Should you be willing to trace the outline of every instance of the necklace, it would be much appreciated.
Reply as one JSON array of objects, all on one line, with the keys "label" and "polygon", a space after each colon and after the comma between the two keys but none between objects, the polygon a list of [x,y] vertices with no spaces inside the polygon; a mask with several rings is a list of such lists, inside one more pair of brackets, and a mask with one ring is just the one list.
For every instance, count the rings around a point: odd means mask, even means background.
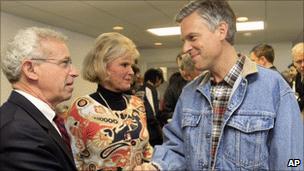
[{"label": "necklace", "polygon": [[[99,91],[98,93],[101,98],[105,103],[108,109],[110,110],[111,114],[115,115],[114,114],[114,112],[113,111],[105,99],[101,94]],[[128,105],[127,100],[125,96],[123,96],[124,102],[125,100],[126,108]]]},{"label": "necklace", "polygon": [[[124,140],[126,141],[130,141],[132,145],[133,144],[135,143],[133,142],[137,143],[133,140],[131,132],[136,129],[138,128],[136,127],[134,128],[133,129],[131,124],[127,124],[127,128],[128,126],[129,131],[124,132]],[[107,107],[110,111],[111,114],[114,115],[115,115],[113,111],[105,99],[101,94],[99,91],[98,93],[101,98],[105,103]],[[124,100],[126,104],[126,108],[128,109],[128,105],[126,97],[122,95]],[[126,123],[124,122],[130,117],[126,116],[125,118],[120,118],[122,119],[122,123]],[[126,112],[126,115],[128,115],[128,112]]]}]

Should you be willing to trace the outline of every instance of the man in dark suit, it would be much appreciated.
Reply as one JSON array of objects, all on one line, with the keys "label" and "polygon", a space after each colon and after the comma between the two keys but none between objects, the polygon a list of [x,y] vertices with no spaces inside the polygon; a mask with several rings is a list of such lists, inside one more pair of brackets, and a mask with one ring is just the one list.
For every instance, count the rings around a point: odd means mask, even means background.
[{"label": "man in dark suit", "polygon": [[20,31],[8,45],[6,53],[2,59],[2,69],[7,78],[12,85],[13,89],[9,98],[0,108],[0,170],[50,170],[57,171],[62,170],[67,171],[76,169],[69,144],[64,141],[64,134],[54,121],[57,117],[54,110],[56,105],[70,98],[73,90],[73,81],[78,75],[77,71],[71,64],[71,60],[69,51],[66,45],[66,37],[59,33],[52,30],[43,28],[32,27]]},{"label": "man in dark suit", "polygon": [[296,68],[298,73],[297,74],[295,80],[295,91],[298,103],[300,108],[303,113],[304,109],[304,42],[301,42],[297,44],[292,48],[292,51],[293,63]]}]

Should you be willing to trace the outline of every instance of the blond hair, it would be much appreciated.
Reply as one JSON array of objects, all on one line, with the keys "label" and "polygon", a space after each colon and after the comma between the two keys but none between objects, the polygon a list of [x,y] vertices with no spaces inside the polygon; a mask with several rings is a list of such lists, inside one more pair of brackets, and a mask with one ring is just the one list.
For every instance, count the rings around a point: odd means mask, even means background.
[{"label": "blond hair", "polygon": [[106,66],[108,63],[116,59],[127,55],[131,57],[135,61],[139,57],[139,53],[133,41],[123,35],[119,33],[113,32],[108,33],[104,33],[100,35],[96,38],[95,43],[93,47],[86,56],[83,63],[82,75],[84,79],[91,82],[102,83],[107,79]]}]

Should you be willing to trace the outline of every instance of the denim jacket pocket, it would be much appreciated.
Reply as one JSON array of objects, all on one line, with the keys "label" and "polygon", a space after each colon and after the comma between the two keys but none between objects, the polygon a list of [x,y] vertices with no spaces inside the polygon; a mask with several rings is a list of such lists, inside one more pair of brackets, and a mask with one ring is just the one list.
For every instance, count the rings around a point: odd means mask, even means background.
[{"label": "denim jacket pocket", "polygon": [[182,126],[182,128],[189,127],[187,126],[193,127],[194,125],[194,127],[198,125],[201,118],[201,114],[200,113],[195,111],[185,110],[184,112],[183,110]]},{"label": "denim jacket pocket", "polygon": [[197,140],[196,136],[193,135],[197,135],[200,133],[200,129],[198,129],[202,115],[202,114],[196,111],[190,110],[184,110],[183,113],[182,121],[181,122],[181,126],[183,130],[183,132],[184,140],[185,140],[192,143],[193,141],[197,141],[196,138]]},{"label": "denim jacket pocket", "polygon": [[202,151],[200,147],[202,139],[202,135],[200,126],[202,121],[202,116],[203,116],[202,112],[200,112],[189,109],[190,110],[183,110],[183,115],[181,123],[181,125],[183,132],[184,147],[185,153],[185,157],[187,161],[187,168],[197,170],[197,168],[193,168],[193,163],[197,163],[194,161],[197,161],[197,157],[201,155]]},{"label": "denim jacket pocket", "polygon": [[238,166],[249,169],[262,169],[265,167],[267,167],[268,159],[267,137],[269,132],[274,126],[274,119],[272,114],[266,112],[266,114],[262,112],[260,115],[254,114],[256,115],[243,115],[232,115],[228,121],[224,130],[223,144],[224,156],[225,160],[228,160]]}]

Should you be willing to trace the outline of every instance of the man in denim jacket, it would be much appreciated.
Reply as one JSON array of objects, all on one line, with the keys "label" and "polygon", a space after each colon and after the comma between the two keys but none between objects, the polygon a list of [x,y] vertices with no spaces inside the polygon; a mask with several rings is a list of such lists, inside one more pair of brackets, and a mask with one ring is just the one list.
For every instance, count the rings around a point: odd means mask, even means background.
[{"label": "man in denim jacket", "polygon": [[292,91],[278,72],[259,67],[248,58],[237,53],[233,46],[234,35],[236,31],[235,15],[226,1],[220,0],[201,0],[190,3],[180,11],[176,18],[181,27],[181,37],[184,43],[183,51],[190,54],[195,64],[196,68],[209,71],[187,85],[183,90],[174,112],[172,121],[164,127],[164,143],[160,146],[156,146],[152,161],[135,168],[135,170],[259,170],[303,170],[303,123],[300,117],[300,111]]}]

